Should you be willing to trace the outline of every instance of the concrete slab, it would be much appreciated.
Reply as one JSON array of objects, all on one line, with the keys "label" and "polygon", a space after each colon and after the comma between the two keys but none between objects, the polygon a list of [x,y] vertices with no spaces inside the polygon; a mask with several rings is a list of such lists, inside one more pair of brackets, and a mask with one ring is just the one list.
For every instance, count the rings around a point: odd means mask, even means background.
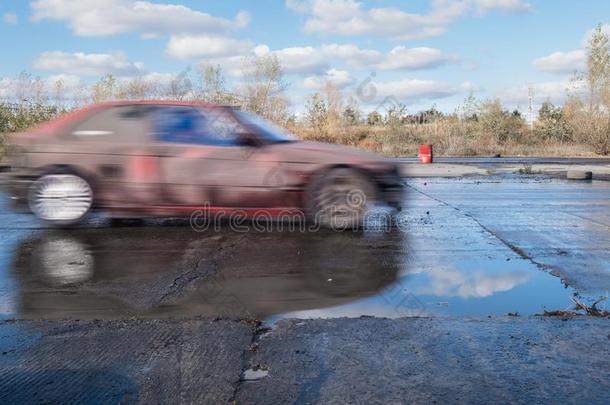
[{"label": "concrete slab", "polygon": [[437,202],[442,202],[455,211],[455,216],[464,216],[474,221],[496,239],[525,259],[558,276],[582,294],[607,296],[610,289],[610,185],[606,182],[595,181],[586,183],[576,183],[566,180],[504,178],[500,181],[491,178],[485,179],[441,180],[409,180],[411,190]]},{"label": "concrete slab", "polygon": [[412,159],[396,159],[400,166],[400,172],[405,177],[448,177],[502,175],[511,174],[536,175],[554,175],[564,178],[568,170],[591,171],[594,179],[605,180],[610,180],[610,159],[578,159],[500,158],[439,158],[437,162],[430,164],[422,164]]},{"label": "concrete slab", "polygon": [[238,403],[258,404],[281,403],[369,404],[408,403],[519,403],[577,403],[606,404],[610,387],[610,321],[603,319],[582,319],[567,321],[537,318],[481,320],[415,319],[384,319],[362,318],[329,320],[287,321],[279,323],[276,329],[261,339],[255,352],[248,361],[250,367],[259,367],[268,370],[268,376],[254,382],[241,384],[236,396]]},{"label": "concrete slab", "polygon": [[242,322],[198,320],[181,321],[132,321],[34,321],[0,322],[0,402],[9,404],[42,402],[49,403],[225,403],[231,402],[242,368],[243,353],[251,341],[252,325]]}]

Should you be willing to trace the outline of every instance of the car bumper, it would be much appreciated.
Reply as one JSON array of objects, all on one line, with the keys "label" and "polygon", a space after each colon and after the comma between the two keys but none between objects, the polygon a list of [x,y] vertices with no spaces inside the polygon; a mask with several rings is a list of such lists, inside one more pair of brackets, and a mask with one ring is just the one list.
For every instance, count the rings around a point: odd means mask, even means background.
[{"label": "car bumper", "polygon": [[401,210],[404,199],[405,189],[406,189],[404,181],[400,175],[398,169],[394,168],[392,171],[384,173],[378,176],[377,183],[379,185],[380,197],[383,202],[388,205],[399,210]]}]

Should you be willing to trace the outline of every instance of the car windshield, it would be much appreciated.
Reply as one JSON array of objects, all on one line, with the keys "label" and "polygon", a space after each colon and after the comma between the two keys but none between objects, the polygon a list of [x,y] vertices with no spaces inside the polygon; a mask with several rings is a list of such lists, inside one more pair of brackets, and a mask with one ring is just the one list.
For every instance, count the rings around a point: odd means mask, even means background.
[{"label": "car windshield", "polygon": [[281,142],[290,142],[295,141],[294,136],[284,129],[258,116],[242,111],[234,110],[237,117],[247,126],[256,130],[258,134],[268,141],[276,143]]}]

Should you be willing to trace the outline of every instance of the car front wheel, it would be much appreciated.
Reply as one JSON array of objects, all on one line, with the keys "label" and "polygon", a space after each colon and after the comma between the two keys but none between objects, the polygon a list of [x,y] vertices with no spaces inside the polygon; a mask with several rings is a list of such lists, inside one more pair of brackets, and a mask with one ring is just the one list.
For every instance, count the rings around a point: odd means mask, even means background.
[{"label": "car front wheel", "polygon": [[37,179],[30,187],[28,197],[29,205],[32,212],[40,219],[53,225],[60,226],[72,225],[78,222],[90,211],[93,201],[93,192],[91,187],[87,181],[78,175],[67,173],[57,173],[44,175]]},{"label": "car front wheel", "polygon": [[310,186],[308,201],[308,209],[311,219],[317,224],[331,229],[340,230],[359,227],[363,221],[368,208],[373,202],[376,197],[376,188],[366,176],[358,171],[350,168],[335,168],[316,177]]}]

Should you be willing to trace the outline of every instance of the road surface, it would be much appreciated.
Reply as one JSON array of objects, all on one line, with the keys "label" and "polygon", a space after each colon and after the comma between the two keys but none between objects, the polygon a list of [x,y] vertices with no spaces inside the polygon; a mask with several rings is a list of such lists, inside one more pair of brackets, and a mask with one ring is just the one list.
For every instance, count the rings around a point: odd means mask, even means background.
[{"label": "road surface", "polygon": [[330,233],[279,229],[236,231],[226,225],[196,233],[185,220],[160,220],[118,225],[99,215],[74,230],[44,229],[32,216],[8,212],[6,197],[0,197],[0,317],[0,402],[73,401],[103,402],[311,403],[484,402],[606,402],[610,384],[610,319],[577,316],[571,319],[538,316],[546,311],[573,309],[573,297],[589,306],[610,291],[610,183],[601,181],[573,182],[536,176],[409,179],[404,209],[395,226],[386,226],[384,212],[376,212],[370,227],[361,232]]}]

